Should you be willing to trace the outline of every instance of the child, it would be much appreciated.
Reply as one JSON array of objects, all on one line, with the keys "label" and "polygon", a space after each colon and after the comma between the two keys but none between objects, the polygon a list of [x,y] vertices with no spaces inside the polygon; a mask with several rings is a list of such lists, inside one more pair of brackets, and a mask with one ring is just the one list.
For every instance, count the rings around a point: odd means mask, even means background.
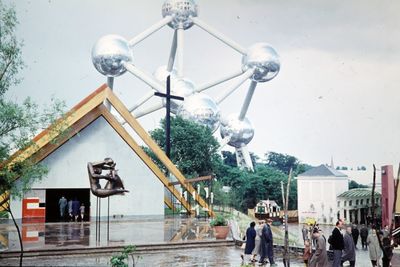
[{"label": "child", "polygon": [[85,208],[84,203],[81,203],[80,209],[81,221],[83,221],[85,210]]},{"label": "child", "polygon": [[304,248],[303,259],[306,266],[308,266],[308,263],[311,256],[311,245],[309,240],[305,240],[304,243]]}]

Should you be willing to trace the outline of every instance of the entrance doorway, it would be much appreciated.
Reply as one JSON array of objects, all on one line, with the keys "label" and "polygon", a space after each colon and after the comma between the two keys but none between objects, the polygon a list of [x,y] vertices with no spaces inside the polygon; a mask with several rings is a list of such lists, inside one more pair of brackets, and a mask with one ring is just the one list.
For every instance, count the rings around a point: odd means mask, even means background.
[{"label": "entrance doorway", "polygon": [[[60,218],[60,213],[58,203],[59,199],[63,196],[68,200],[73,200],[76,198],[79,202],[84,204],[85,208],[84,221],[90,221],[90,189],[76,188],[70,189],[62,188],[57,189],[46,189],[46,222],[52,222],[67,221],[69,220],[68,216],[63,219]],[[68,215],[68,205],[66,209],[66,214]]]}]

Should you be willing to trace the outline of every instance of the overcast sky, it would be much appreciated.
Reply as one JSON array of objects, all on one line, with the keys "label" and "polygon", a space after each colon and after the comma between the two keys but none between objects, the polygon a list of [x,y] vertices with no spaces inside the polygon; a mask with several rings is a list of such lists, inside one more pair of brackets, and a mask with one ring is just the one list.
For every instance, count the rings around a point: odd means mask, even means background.
[{"label": "overcast sky", "polygon": [[[258,85],[247,115],[255,127],[255,135],[248,149],[261,156],[269,150],[294,155],[304,162],[316,165],[329,162],[332,155],[336,165],[365,166],[388,164],[397,165],[400,159],[400,33],[400,1],[371,0],[349,1],[304,1],[229,0],[220,1],[205,0],[198,1],[201,19],[246,47],[256,42],[269,42],[281,56],[281,72],[274,80]],[[9,97],[21,100],[29,96],[42,103],[49,102],[52,96],[65,100],[69,109],[107,80],[97,72],[91,62],[91,48],[99,37],[113,33],[130,39],[161,19],[162,0],[89,1],[73,0],[20,0],[15,2],[19,20],[18,35],[24,41],[23,58],[27,67],[20,73],[24,81],[9,93]],[[198,84],[211,80],[240,69],[241,59],[239,54],[195,26],[185,32],[185,75]],[[138,45],[134,51],[134,63],[149,73],[159,66],[167,63],[173,31],[166,27]],[[115,81],[115,91],[128,107],[148,91],[149,87],[127,72]],[[248,82],[221,104],[222,115],[239,111],[248,87]],[[159,111],[151,115],[140,119],[146,129],[153,129],[165,112]],[[230,84],[226,83],[206,92],[214,97]]]}]

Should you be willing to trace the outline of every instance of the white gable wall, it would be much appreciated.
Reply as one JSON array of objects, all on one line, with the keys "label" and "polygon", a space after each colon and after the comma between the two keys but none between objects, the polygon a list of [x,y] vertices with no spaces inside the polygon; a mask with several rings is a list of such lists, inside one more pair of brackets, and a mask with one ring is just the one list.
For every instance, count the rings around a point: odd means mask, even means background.
[{"label": "white gable wall", "polygon": [[[131,191],[123,196],[114,196],[110,197],[110,215],[160,215],[164,214],[164,186],[155,175],[107,122],[104,118],[100,117],[64,144],[42,161],[49,169],[48,175],[41,181],[34,184],[32,189],[59,188],[90,188],[87,167],[87,162],[94,161],[100,161],[107,157],[111,157],[117,164],[118,172],[124,183],[125,188]],[[22,213],[20,201],[13,200],[11,204],[14,208],[16,216],[21,219]],[[96,208],[96,197],[91,194],[91,215],[94,216]],[[102,216],[107,215],[107,199],[102,199]]]},{"label": "white gable wall", "polygon": [[342,177],[327,176],[315,177],[316,176],[309,177],[301,176],[297,177],[298,195],[298,206],[299,222],[302,223],[309,217],[315,218],[319,224],[333,224],[336,222],[338,209],[337,204],[337,196],[342,193],[348,190],[348,177]]}]

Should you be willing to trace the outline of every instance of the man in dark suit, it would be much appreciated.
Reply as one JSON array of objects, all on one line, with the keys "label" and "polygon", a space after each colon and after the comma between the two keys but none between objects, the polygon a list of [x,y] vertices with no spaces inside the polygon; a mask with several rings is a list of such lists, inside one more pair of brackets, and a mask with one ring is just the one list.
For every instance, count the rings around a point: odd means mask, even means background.
[{"label": "man in dark suit", "polygon": [[342,250],[344,249],[344,239],[342,234],[341,231],[343,224],[344,223],[340,220],[339,219],[336,223],[336,227],[333,229],[332,234],[329,238],[328,241],[333,251],[334,255],[332,267],[340,267],[341,265]]},{"label": "man in dark suit", "polygon": [[271,226],[273,221],[271,219],[267,219],[267,223],[264,226],[262,232],[261,243],[262,251],[266,253],[262,253],[261,257],[260,262],[263,262],[265,257],[267,256],[271,266],[276,266],[275,261],[274,263],[273,246],[273,236]]}]

